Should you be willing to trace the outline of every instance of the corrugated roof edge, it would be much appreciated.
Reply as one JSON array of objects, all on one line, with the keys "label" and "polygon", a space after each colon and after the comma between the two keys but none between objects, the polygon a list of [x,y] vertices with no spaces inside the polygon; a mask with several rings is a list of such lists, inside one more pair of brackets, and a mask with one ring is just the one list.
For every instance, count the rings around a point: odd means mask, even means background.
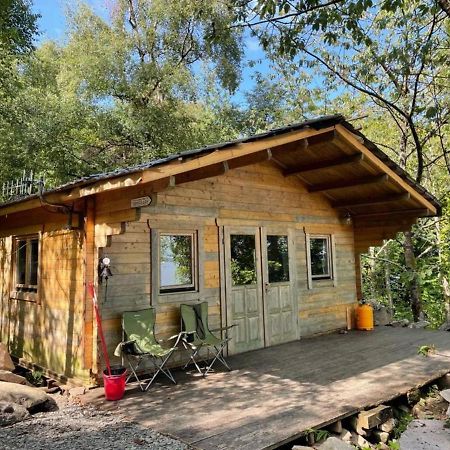
[{"label": "corrugated roof edge", "polygon": [[[442,208],[438,200],[424,188],[413,180],[406,171],[403,170],[372,142],[365,137],[361,132],[357,130],[340,114],[324,116],[302,122],[292,124],[247,137],[221,143],[209,145],[198,149],[189,150],[173,154],[166,157],[150,161],[134,166],[103,173],[89,175],[51,189],[45,191],[45,195],[59,192],[77,187],[86,186],[96,182],[131,174],[157,166],[168,163],[179,158],[191,157],[198,156],[218,150],[222,150],[234,145],[251,142],[305,128],[312,128],[317,130],[340,124],[356,135],[360,136],[364,140],[364,144],[382,161],[435,206],[438,211],[438,215],[441,215]],[[14,204],[23,202],[37,197],[37,195],[32,195],[20,199],[7,202],[0,204],[0,208]]]}]

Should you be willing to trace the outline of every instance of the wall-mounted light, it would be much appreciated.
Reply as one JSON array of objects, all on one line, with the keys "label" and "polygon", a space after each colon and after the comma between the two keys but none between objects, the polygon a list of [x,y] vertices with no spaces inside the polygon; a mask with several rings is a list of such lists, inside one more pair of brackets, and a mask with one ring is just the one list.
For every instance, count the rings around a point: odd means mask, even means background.
[{"label": "wall-mounted light", "polygon": [[352,225],[353,221],[351,214],[347,211],[343,217],[343,223],[346,225]]}]

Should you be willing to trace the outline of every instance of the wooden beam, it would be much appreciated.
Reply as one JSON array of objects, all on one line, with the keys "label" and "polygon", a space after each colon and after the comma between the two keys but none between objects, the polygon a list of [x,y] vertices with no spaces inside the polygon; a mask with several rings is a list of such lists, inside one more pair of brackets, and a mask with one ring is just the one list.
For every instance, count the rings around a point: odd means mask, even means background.
[{"label": "wooden beam", "polygon": [[315,185],[308,188],[308,191],[312,193],[319,192],[323,192],[360,186],[365,185],[382,183],[387,181],[389,177],[385,174],[381,174],[383,175],[372,176],[354,180],[343,180]]},{"label": "wooden beam", "polygon": [[437,212],[436,207],[399,176],[395,171],[390,168],[367,148],[360,140],[358,136],[356,136],[342,125],[338,124],[336,127],[337,134],[345,141],[351,144],[356,149],[363,153],[367,161],[369,161],[388,175],[389,175],[390,179],[400,186],[422,205],[431,211],[434,216]]},{"label": "wooden beam", "polygon": [[354,215],[355,220],[364,219],[369,219],[381,217],[385,218],[394,217],[414,216],[415,217],[429,217],[433,214],[427,209],[407,209],[403,210],[389,211],[380,212],[376,212],[364,214],[358,214]]},{"label": "wooden beam", "polygon": [[332,208],[347,208],[358,207],[371,206],[391,203],[408,200],[410,199],[410,194],[406,194],[392,195],[376,198],[370,199],[359,199],[340,201],[336,202],[332,202]]},{"label": "wooden beam", "polygon": [[296,174],[302,174],[308,172],[315,171],[323,169],[334,168],[347,165],[358,163],[362,161],[364,157],[362,153],[357,153],[357,154],[349,156],[337,158],[330,160],[326,160],[318,161],[308,164],[301,165],[296,167],[288,169],[282,172],[284,176],[288,176]]}]

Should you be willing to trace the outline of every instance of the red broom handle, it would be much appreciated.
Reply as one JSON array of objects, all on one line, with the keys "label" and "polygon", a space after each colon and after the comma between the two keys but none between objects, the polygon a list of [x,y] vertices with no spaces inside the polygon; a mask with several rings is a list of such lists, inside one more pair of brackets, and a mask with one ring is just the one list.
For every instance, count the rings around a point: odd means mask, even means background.
[{"label": "red broom handle", "polygon": [[108,371],[109,376],[111,376],[111,371],[110,362],[108,354],[105,340],[102,328],[102,324],[98,308],[97,298],[95,290],[92,282],[88,282],[88,290],[92,298],[98,329],[98,333],[100,336],[102,347],[102,349],[106,364]]}]

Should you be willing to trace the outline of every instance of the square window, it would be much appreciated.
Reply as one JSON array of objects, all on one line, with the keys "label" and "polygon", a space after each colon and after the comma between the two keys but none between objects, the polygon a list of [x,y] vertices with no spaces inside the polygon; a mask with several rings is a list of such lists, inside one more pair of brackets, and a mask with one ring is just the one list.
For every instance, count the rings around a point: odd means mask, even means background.
[{"label": "square window", "polygon": [[14,261],[15,279],[15,290],[18,295],[18,298],[24,298],[28,299],[28,296],[22,294],[33,294],[37,293],[38,287],[39,257],[39,238],[36,234],[32,236],[28,236],[16,238],[14,243],[15,255]]},{"label": "square window", "polygon": [[192,233],[186,234],[182,233],[178,234],[160,233],[159,238],[159,284],[161,293],[173,292],[192,291],[196,290],[196,234]]},{"label": "square window", "polygon": [[310,254],[310,263],[311,279],[332,279],[331,254],[330,236],[310,236],[310,246],[309,250]]}]

